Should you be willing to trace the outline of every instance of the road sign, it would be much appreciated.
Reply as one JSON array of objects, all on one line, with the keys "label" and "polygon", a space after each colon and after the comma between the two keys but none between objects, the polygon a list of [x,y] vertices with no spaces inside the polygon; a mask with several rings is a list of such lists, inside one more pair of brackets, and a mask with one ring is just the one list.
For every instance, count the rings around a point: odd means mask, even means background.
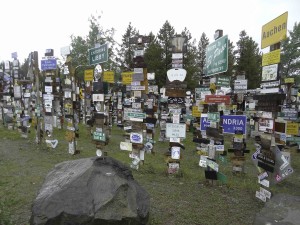
[{"label": "road sign", "polygon": [[235,131],[240,131],[244,133],[242,134],[246,134],[246,123],[247,119],[245,115],[223,115],[223,132],[225,133],[229,133],[234,134],[237,132]]},{"label": "road sign", "polygon": [[90,65],[98,64],[103,63],[107,61],[108,61],[108,44],[104,44],[96,48],[89,49],[89,61]]},{"label": "road sign", "polygon": [[221,37],[211,44],[207,46],[206,57],[206,71],[207,75],[213,75],[219,73],[226,72],[228,68],[228,36],[226,35],[222,37]]},{"label": "road sign", "polygon": [[41,69],[42,71],[51,70],[56,70],[57,66],[57,60],[54,58],[51,58],[47,59],[42,59],[41,62]]}]

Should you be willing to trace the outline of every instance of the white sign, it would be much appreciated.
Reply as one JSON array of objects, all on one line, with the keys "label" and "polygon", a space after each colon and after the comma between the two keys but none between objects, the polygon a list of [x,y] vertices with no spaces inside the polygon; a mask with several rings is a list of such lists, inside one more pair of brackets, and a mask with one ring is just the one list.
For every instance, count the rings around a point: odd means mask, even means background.
[{"label": "white sign", "polygon": [[92,95],[93,101],[104,101],[104,94],[94,94]]},{"label": "white sign", "polygon": [[173,53],[172,55],[172,59],[182,59],[183,57],[183,53]]},{"label": "white sign", "polygon": [[278,64],[276,64],[272,65],[264,66],[262,69],[262,80],[260,81],[266,81],[277,80]]},{"label": "white sign", "polygon": [[174,137],[185,138],[186,136],[186,124],[180,124],[170,123],[166,123],[166,137],[169,138]]},{"label": "white sign", "polygon": [[186,76],[187,71],[184,69],[179,68],[177,69],[171,69],[167,71],[167,74],[168,78],[171,82],[175,80],[184,81]]}]

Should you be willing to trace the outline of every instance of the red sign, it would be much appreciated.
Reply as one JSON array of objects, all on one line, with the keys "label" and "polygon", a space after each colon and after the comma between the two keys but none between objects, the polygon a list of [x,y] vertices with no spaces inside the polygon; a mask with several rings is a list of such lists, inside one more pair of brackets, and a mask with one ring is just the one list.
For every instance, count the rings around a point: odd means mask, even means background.
[{"label": "red sign", "polygon": [[230,103],[230,96],[226,95],[205,95],[205,102],[208,103],[225,103],[227,105],[231,104]]}]

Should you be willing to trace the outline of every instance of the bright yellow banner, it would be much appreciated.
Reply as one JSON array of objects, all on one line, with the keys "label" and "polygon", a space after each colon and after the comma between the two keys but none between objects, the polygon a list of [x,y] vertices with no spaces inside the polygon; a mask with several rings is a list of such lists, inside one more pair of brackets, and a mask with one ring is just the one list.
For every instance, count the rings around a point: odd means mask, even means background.
[{"label": "bright yellow banner", "polygon": [[288,12],[286,12],[274,19],[268,23],[262,26],[261,41],[261,49],[265,49],[264,48],[274,44],[278,43],[282,40],[284,40],[287,36],[287,24]]},{"label": "bright yellow banner", "polygon": [[280,63],[280,49],[276,49],[278,50],[271,51],[268,53],[262,55],[262,66],[273,65],[271,64],[276,64]]},{"label": "bright yellow banner", "polygon": [[288,120],[286,128],[286,134],[289,135],[298,135],[299,131],[299,124],[295,122],[289,122]]},{"label": "bright yellow banner", "polygon": [[84,81],[93,81],[93,77],[94,71],[93,69],[87,69],[89,70],[84,70]]},{"label": "bright yellow banner", "polygon": [[103,81],[109,83],[114,83],[114,71],[104,71],[103,74]]},{"label": "bright yellow banner", "polygon": [[122,84],[127,85],[131,85],[132,81],[132,78],[133,72],[123,72],[122,74],[121,72],[122,78]]}]

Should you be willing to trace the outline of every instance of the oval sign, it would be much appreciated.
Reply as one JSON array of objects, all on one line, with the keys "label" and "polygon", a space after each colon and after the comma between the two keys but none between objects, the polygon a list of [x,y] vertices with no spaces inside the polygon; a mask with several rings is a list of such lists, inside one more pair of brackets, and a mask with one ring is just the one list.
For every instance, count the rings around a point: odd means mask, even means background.
[{"label": "oval sign", "polygon": [[172,82],[176,80],[182,81],[181,82],[185,80],[187,71],[185,69],[179,68],[174,68],[167,71],[168,80],[169,78],[170,82]]},{"label": "oval sign", "polygon": [[138,133],[131,133],[130,136],[130,141],[133,143],[143,143],[143,138],[142,134]]}]

